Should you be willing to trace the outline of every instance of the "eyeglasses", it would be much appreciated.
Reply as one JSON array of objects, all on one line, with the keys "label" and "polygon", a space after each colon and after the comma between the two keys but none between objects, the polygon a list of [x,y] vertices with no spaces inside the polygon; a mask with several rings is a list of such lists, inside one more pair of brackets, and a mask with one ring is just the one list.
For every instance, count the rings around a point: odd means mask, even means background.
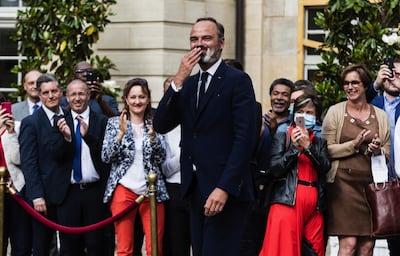
[{"label": "eyeglasses", "polygon": [[343,86],[349,87],[347,86],[351,85],[354,87],[356,87],[361,83],[363,82],[358,80],[354,80],[352,81],[345,81],[343,82]]},{"label": "eyeglasses", "polygon": [[88,71],[89,70],[91,69],[77,69],[74,71],[76,74],[80,74]]}]

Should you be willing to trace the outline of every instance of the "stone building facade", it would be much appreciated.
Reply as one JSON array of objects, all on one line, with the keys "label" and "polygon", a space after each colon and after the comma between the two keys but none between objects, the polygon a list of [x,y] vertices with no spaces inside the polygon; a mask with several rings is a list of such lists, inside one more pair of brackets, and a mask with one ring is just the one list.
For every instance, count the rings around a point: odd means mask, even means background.
[{"label": "stone building facade", "polygon": [[[299,42],[299,35],[303,32],[304,6],[326,4],[327,0],[148,0],[144,1],[132,0],[117,0],[117,4],[112,6],[112,11],[115,15],[110,17],[111,23],[106,28],[95,47],[96,54],[109,57],[116,65],[117,69],[111,71],[112,79],[116,81],[118,86],[123,86],[128,79],[134,77],[142,77],[148,79],[153,95],[153,104],[156,105],[162,95],[162,83],[166,77],[173,75],[177,71],[181,57],[189,50],[189,34],[192,25],[198,17],[212,16],[225,26],[225,48],[223,52],[223,58],[235,58],[240,60],[244,65],[245,70],[252,78],[256,94],[257,100],[263,103],[264,110],[269,109],[269,97],[268,92],[270,83],[276,78],[285,77],[294,80],[305,77],[303,67],[306,59],[298,58],[304,50]],[[23,8],[23,0],[0,0],[0,40],[3,44],[15,30],[15,21],[18,9]],[[16,64],[22,57],[17,55],[15,46],[11,46],[16,56],[8,56],[9,50],[0,51],[0,87],[3,91],[7,91],[7,84],[14,82],[21,83],[21,75],[17,79],[9,72],[9,68]]]},{"label": "stone building facade", "polygon": [[[107,55],[116,65],[118,69],[111,72],[112,78],[122,85],[131,77],[142,77],[147,78],[152,89],[154,105],[162,95],[162,84],[165,78],[176,73],[181,57],[189,50],[189,35],[192,24],[199,17],[211,16],[215,18],[225,26],[225,48],[223,52],[223,58],[237,58],[235,48],[240,47],[243,53],[242,60],[245,70],[252,78],[257,98],[267,109],[269,101],[268,89],[270,84],[275,78],[285,77],[293,80],[297,79],[297,34],[298,0],[292,0],[164,0],[149,0],[143,1],[121,0],[111,9],[116,15],[111,17],[112,23],[106,27],[106,31],[100,35],[100,39],[96,46],[96,50],[99,55]],[[243,27],[243,34],[237,34],[237,6],[242,7],[243,23],[239,25]],[[237,46],[237,36],[241,36],[244,40],[241,45]]]}]

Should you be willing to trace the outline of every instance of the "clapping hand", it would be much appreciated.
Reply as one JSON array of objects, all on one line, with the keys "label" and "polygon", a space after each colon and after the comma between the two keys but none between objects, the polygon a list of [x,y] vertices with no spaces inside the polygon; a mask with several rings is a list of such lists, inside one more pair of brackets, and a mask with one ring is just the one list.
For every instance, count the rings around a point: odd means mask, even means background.
[{"label": "clapping hand", "polygon": [[57,121],[57,126],[59,130],[63,135],[66,141],[71,141],[71,130],[68,125],[65,119],[66,118],[61,118],[61,119]]},{"label": "clapping hand", "polygon": [[353,144],[354,148],[358,150],[360,146],[364,141],[366,137],[371,131],[366,129],[363,129],[357,136],[353,141]]},{"label": "clapping hand", "polygon": [[265,124],[269,127],[270,131],[270,132],[274,134],[278,126],[278,124],[276,118],[276,114],[272,112],[272,109],[265,114],[263,116],[264,124]]},{"label": "clapping hand", "polygon": [[368,145],[367,150],[368,153],[372,153],[373,155],[377,155],[381,154],[381,142],[379,136],[378,138],[378,134],[375,134],[373,139],[372,140]]}]

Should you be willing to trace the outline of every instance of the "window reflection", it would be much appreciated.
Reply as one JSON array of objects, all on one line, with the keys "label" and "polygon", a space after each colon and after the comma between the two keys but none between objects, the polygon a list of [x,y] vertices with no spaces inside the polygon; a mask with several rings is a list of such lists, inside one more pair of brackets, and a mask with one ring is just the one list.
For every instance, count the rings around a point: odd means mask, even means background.
[{"label": "window reflection", "polygon": [[18,6],[18,2],[20,1],[17,0],[0,0],[0,7],[16,7]]},{"label": "window reflection", "polygon": [[17,43],[13,41],[10,37],[15,33],[15,29],[9,28],[1,28],[0,31],[0,46],[1,44],[0,51],[0,56],[16,56],[17,54]]},{"label": "window reflection", "polygon": [[17,81],[17,74],[11,73],[11,68],[15,65],[17,65],[17,60],[0,60],[0,68],[1,72],[0,79],[0,88],[10,88],[12,83],[16,83]]}]

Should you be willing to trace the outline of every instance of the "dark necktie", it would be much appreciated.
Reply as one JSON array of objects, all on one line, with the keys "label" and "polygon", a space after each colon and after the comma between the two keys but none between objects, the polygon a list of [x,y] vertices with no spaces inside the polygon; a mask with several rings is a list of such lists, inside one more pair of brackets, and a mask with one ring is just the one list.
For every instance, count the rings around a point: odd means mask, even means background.
[{"label": "dark necktie", "polygon": [[39,106],[40,105],[34,104],[32,108],[33,108],[33,113],[34,113],[38,110]]},{"label": "dark necktie", "polygon": [[81,161],[81,157],[82,141],[80,129],[80,122],[78,118],[77,120],[77,124],[75,132],[75,137],[76,141],[75,146],[75,151],[73,161],[73,177],[76,182],[80,182],[82,178]]},{"label": "dark necktie", "polygon": [[62,114],[60,115],[54,115],[53,118],[53,127],[57,128],[58,129],[57,125],[58,121],[64,117]]},{"label": "dark necktie", "polygon": [[201,83],[199,91],[198,102],[197,107],[199,107],[202,99],[205,93],[205,88],[208,76],[208,73],[207,72],[203,72],[201,76]]}]

